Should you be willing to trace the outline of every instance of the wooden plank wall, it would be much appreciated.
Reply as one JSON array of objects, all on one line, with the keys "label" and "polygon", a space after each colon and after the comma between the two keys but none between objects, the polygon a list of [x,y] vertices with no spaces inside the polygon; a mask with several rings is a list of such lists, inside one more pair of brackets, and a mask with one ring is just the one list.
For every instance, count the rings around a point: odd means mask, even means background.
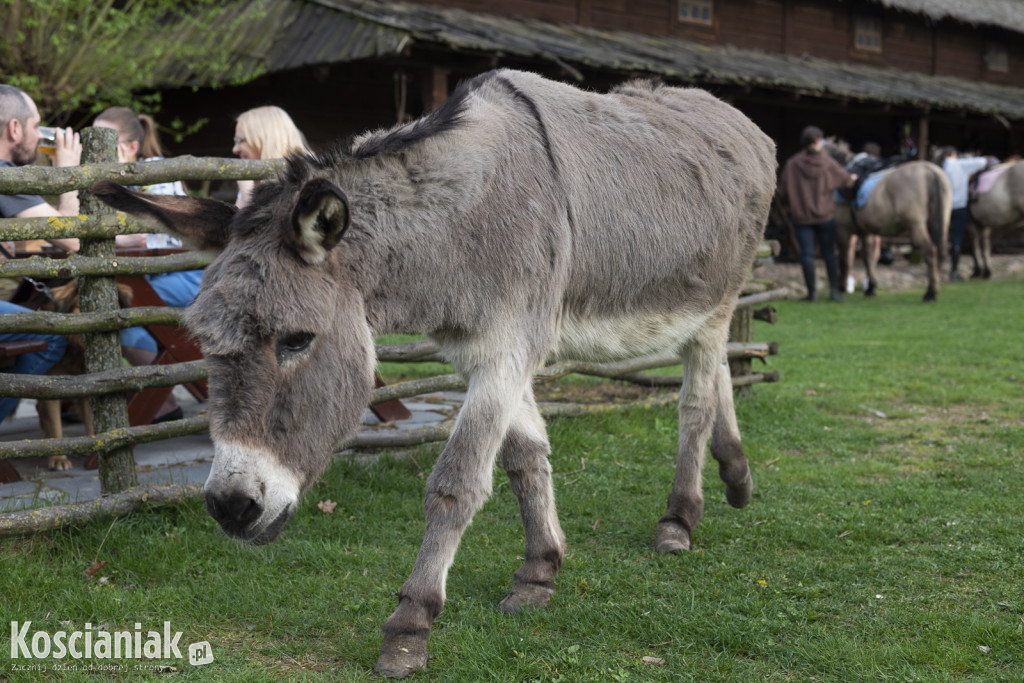
[{"label": "wooden plank wall", "polygon": [[[784,4],[781,0],[740,0],[720,7],[718,13],[719,43],[741,47],[779,53],[786,53],[786,28]],[[700,39],[692,32],[680,26],[679,37],[691,39]]]},{"label": "wooden plank wall", "polygon": [[[881,8],[878,3],[861,0],[840,3],[833,0],[715,0],[715,25],[708,27],[684,23],[677,20],[677,0],[422,0],[431,3],[502,16],[537,18],[557,23],[576,24],[607,30],[618,30],[654,35],[668,35],[699,42],[722,44],[799,56],[804,55],[996,83],[1024,87],[1024,35],[992,28],[983,29],[949,20],[933,23],[922,15]],[[859,12],[881,17],[883,24],[883,51],[879,54],[854,49],[853,32],[854,18]],[[983,56],[986,39],[996,38],[1009,48],[1009,72],[1003,73],[987,70]]]}]

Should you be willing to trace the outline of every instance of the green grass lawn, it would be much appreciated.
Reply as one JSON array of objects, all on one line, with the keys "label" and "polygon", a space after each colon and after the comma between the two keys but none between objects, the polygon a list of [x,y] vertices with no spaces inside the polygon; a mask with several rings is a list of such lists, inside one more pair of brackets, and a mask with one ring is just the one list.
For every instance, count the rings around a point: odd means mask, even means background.
[{"label": "green grass lawn", "polygon": [[[935,305],[920,304],[921,293],[882,293],[875,301],[852,295],[846,304],[778,303],[778,326],[759,325],[757,339],[779,341],[781,354],[769,360],[782,379],[737,402],[739,420],[756,485],[751,505],[740,511],[728,507],[711,458],[705,472],[706,511],[689,554],[662,557],[653,551],[654,526],[664,507],[674,468],[675,408],[635,409],[550,421],[555,485],[569,549],[550,608],[509,617],[496,611],[523,553],[517,506],[502,472],[495,473],[495,493],[467,532],[448,580],[448,600],[432,634],[430,668],[413,680],[493,681],[1024,681],[1024,280],[946,286]],[[145,662],[176,666],[178,679],[242,681],[305,680],[371,680],[384,622],[411,567],[422,535],[422,485],[440,447],[429,446],[369,465],[337,461],[307,496],[290,526],[274,544],[255,549],[225,538],[199,501],[25,538],[0,540],[0,623],[32,620],[32,632],[82,629],[87,622],[114,630],[160,629],[165,620],[183,634],[180,644],[209,640],[216,660],[203,668],[180,660]],[[37,680],[39,673],[13,671],[7,638],[0,642],[0,680]],[[122,659],[129,669],[114,679],[165,678],[130,670],[136,662]],[[59,673],[69,680],[97,680],[96,673]],[[320,511],[317,502],[337,501],[332,515]],[[107,562],[97,573],[85,575],[93,561]]]}]

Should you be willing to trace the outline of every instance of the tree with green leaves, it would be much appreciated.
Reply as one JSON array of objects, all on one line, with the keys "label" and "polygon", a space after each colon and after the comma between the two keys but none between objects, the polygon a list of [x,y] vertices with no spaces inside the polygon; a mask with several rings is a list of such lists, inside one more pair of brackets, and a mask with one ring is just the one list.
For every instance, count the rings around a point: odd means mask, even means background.
[{"label": "tree with green leaves", "polygon": [[[231,42],[220,39],[263,13],[263,2],[255,0],[0,0],[0,80],[23,89],[33,97],[46,124],[57,125],[81,125],[72,116],[88,117],[111,105],[129,106],[140,112],[154,112],[159,109],[159,95],[155,88],[188,85],[212,85],[243,82],[259,75],[250,65],[236,67]],[[186,75],[198,72],[220,74],[219,82],[197,83]]]}]

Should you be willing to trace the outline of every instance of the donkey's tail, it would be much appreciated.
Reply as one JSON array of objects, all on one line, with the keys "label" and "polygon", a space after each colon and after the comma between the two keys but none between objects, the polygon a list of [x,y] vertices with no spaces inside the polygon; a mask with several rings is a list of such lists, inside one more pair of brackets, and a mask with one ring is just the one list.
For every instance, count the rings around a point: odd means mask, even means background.
[{"label": "donkey's tail", "polygon": [[941,271],[943,263],[943,256],[946,250],[945,240],[948,217],[945,212],[942,193],[943,187],[941,180],[941,170],[930,174],[928,197],[928,206],[927,227],[929,236],[937,251],[938,266]]}]

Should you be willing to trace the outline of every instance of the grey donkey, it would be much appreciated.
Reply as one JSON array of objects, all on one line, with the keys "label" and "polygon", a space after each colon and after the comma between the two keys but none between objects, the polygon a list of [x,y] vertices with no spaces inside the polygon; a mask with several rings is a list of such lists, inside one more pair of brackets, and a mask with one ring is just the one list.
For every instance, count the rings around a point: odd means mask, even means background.
[{"label": "grey donkey", "polygon": [[507,612],[548,605],[566,548],[555,507],[547,434],[531,388],[532,375],[547,361],[558,358],[614,359],[676,348],[686,364],[680,397],[677,468],[666,510],[656,526],[656,550],[663,553],[687,550],[703,509],[701,475],[708,438],[731,504],[741,508],[751,499],[752,481],[738,431],[725,352],[730,319],[762,234],[777,179],[774,143],[744,115],[705,92],[638,80],[598,95],[521,71],[497,70],[463,83],[439,109],[411,123],[364,135],[325,154],[290,158],[280,178],[258,184],[251,205],[241,210],[213,200],[138,194],[104,182],[92,190],[109,205],[223,251],[209,268],[185,322],[201,343],[210,374],[210,431],[216,454],[205,490],[208,509],[230,536],[252,543],[268,543],[283,530],[301,495],[327,466],[331,453],[358,427],[373,385],[375,335],[396,331],[426,333],[469,383],[453,433],[425,484],[425,537],[396,609],[383,625],[384,638],[376,672],[400,678],[427,664],[429,630],[444,605],[446,577],[465,529],[490,493],[494,461],[499,458],[519,503],[525,535],[525,560],[500,608]]}]

